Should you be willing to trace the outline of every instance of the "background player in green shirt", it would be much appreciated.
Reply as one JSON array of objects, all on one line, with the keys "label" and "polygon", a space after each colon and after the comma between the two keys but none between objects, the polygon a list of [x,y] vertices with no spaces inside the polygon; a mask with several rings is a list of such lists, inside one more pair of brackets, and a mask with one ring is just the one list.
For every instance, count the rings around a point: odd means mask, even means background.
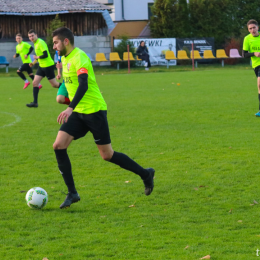
[{"label": "background player in green shirt", "polygon": [[[23,89],[27,88],[30,84],[30,83],[22,72],[25,71],[26,71],[31,79],[34,80],[34,77],[32,69],[29,65],[32,61],[30,57],[30,53],[33,51],[33,47],[28,43],[23,41],[22,35],[19,32],[16,36],[16,42],[18,43],[16,47],[16,54],[12,56],[14,57],[12,58],[18,58],[16,57],[20,56],[23,63],[19,68],[17,71],[17,73],[25,83]],[[39,89],[42,87],[39,83]]]},{"label": "background player in green shirt", "polygon": [[255,115],[260,118],[260,36],[258,31],[259,27],[257,21],[252,19],[253,20],[249,20],[247,24],[248,30],[250,34],[248,35],[244,38],[243,47],[243,57],[251,57],[252,64],[255,74],[257,78],[258,93],[259,105],[259,111]]},{"label": "background player in green shirt", "polygon": [[43,39],[38,38],[37,33],[32,29],[28,32],[28,36],[30,40],[34,43],[34,47],[36,55],[34,55],[34,59],[39,61],[39,67],[37,70],[35,77],[33,81],[33,93],[34,101],[29,104],[26,105],[29,107],[38,107],[38,98],[39,88],[38,86],[42,79],[46,76],[52,86],[52,87],[57,88],[62,84],[58,82],[57,82],[55,78],[55,67],[54,62],[50,55],[47,44],[42,40]]},{"label": "background player in green shirt", "polygon": [[150,195],[153,190],[154,185],[153,181],[155,170],[151,168],[145,169],[131,159],[125,154],[117,152],[112,149],[107,118],[107,106],[98,87],[91,62],[87,55],[80,49],[74,47],[74,35],[69,29],[63,27],[54,31],[52,35],[54,44],[53,48],[58,51],[60,56],[62,56],[62,72],[65,83],[71,102],[68,108],[58,116],[57,121],[62,124],[53,146],[60,171],[68,188],[68,194],[65,200],[60,206],[60,208],[68,208],[71,204],[81,200],[75,187],[72,173],[70,160],[67,153],[67,149],[72,141],[85,136],[90,131],[93,135],[94,139],[100,154],[103,159],[112,163],[119,165],[120,167],[133,172],[141,177],[144,183],[146,195]]}]

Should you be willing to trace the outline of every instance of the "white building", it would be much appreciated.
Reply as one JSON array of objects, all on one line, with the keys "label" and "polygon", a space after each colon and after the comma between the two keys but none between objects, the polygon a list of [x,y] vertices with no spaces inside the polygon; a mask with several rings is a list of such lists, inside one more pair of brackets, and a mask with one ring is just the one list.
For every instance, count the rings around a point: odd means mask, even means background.
[{"label": "white building", "polygon": [[149,20],[151,13],[150,9],[153,4],[154,4],[154,0],[96,0],[97,2],[108,5],[112,8],[112,12],[110,15],[113,21],[136,21]]}]

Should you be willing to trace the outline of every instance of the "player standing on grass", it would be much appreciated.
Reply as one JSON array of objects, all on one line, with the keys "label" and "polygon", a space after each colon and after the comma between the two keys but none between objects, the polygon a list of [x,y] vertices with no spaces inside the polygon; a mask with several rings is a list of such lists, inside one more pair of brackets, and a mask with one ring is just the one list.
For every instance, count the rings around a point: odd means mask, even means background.
[{"label": "player standing on grass", "polygon": [[[16,35],[16,42],[18,43],[16,47],[16,54],[12,57],[14,58],[18,58],[16,57],[20,56],[23,63],[19,68],[17,71],[17,73],[22,80],[24,80],[25,83],[23,89],[26,89],[30,84],[30,83],[22,72],[25,71],[26,71],[31,79],[34,80],[34,77],[32,69],[29,65],[32,61],[30,57],[30,53],[33,51],[33,47],[28,43],[23,41],[22,35],[19,33],[17,34]],[[39,83],[39,89],[42,87]]]},{"label": "player standing on grass", "polygon": [[259,110],[255,115],[260,118],[260,36],[258,31],[259,27],[257,21],[252,19],[248,21],[247,26],[248,30],[250,34],[248,35],[244,38],[243,47],[243,57],[248,58],[246,57],[251,57],[252,64],[255,74],[257,78],[258,93],[259,105]]},{"label": "player standing on grass", "polygon": [[34,101],[29,104],[27,104],[27,107],[38,107],[38,98],[39,88],[38,86],[42,79],[46,76],[52,86],[52,87],[57,88],[62,84],[58,82],[57,82],[55,78],[55,71],[54,73],[55,67],[54,62],[50,55],[47,44],[41,39],[37,37],[37,33],[32,29],[28,32],[28,36],[30,40],[34,43],[35,51],[36,55],[34,55],[34,59],[39,61],[39,67],[37,70],[35,77],[33,81],[33,93]]},{"label": "player standing on grass", "polygon": [[141,177],[145,186],[145,194],[150,195],[153,190],[154,184],[153,179],[155,170],[151,168],[145,169],[139,165],[125,154],[117,152],[112,149],[107,118],[107,106],[98,87],[91,62],[87,55],[82,50],[74,47],[74,35],[69,29],[64,27],[56,30],[52,33],[54,46],[53,48],[59,51],[59,55],[62,56],[62,62],[63,76],[69,95],[71,102],[69,106],[65,111],[61,112],[57,119],[58,123],[62,124],[55,141],[53,145],[59,169],[68,188],[68,193],[66,198],[59,208],[68,208],[71,204],[81,200],[75,187],[72,173],[70,160],[67,153],[67,149],[72,141],[85,136],[89,131],[93,134],[94,140],[101,156],[105,160],[118,165],[122,168],[133,172]]}]

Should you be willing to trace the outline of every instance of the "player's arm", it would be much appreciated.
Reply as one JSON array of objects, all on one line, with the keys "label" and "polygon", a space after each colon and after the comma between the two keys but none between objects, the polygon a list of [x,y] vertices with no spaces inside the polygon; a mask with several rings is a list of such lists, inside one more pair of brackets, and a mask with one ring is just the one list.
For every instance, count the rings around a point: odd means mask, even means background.
[{"label": "player's arm", "polygon": [[13,55],[13,58],[15,58],[19,57],[19,53],[17,53]]},{"label": "player's arm", "polygon": [[250,53],[249,51],[242,50],[242,56],[245,58],[249,58],[253,56],[255,56],[255,54],[254,53]]},{"label": "player's arm", "polygon": [[24,55],[26,59],[27,59],[29,55],[30,55],[34,48],[31,46],[27,54],[25,55]]},{"label": "player's arm", "polygon": [[39,56],[34,55],[34,59],[44,59],[48,57],[48,54],[46,49],[44,52],[43,50],[43,55]]},{"label": "player's arm", "polygon": [[76,92],[74,97],[69,106],[70,108],[75,109],[75,108],[83,97],[87,91],[88,89],[88,77],[87,70],[84,68],[83,68],[78,71],[78,79],[79,85]]},{"label": "player's arm", "polygon": [[[68,121],[69,116],[71,115],[74,109],[83,97],[87,91],[88,89],[88,77],[87,70],[84,68],[83,68],[79,70],[77,74],[78,74],[78,79],[79,85],[75,95],[72,101],[67,109],[61,113],[60,114],[57,119],[57,122],[60,124]],[[80,75],[79,73],[80,71]],[[86,72],[83,72],[84,71]]]},{"label": "player's arm", "polygon": [[35,65],[38,61],[36,58],[32,63],[29,63],[30,68],[31,67]]}]

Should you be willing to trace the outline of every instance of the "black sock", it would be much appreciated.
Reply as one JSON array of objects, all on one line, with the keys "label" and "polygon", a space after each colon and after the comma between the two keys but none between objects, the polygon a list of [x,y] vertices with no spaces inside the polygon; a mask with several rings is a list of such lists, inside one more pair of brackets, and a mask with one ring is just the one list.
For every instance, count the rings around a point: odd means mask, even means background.
[{"label": "black sock", "polygon": [[25,82],[26,78],[22,72],[17,72],[17,73]]},{"label": "black sock", "polygon": [[116,152],[114,150],[114,153],[110,161],[111,162],[120,166],[120,167],[133,172],[138,175],[144,180],[145,178],[146,180],[149,175],[149,172],[134,161],[126,155],[122,153]]},{"label": "black sock", "polygon": [[67,153],[67,149],[61,149],[59,150],[54,150],[56,155],[56,158],[58,163],[58,167],[63,177],[64,181],[68,188],[68,192],[75,193],[77,193],[74,182],[72,172],[70,160]]},{"label": "black sock", "polygon": [[33,91],[34,103],[38,103],[38,99],[39,87],[33,87]]},{"label": "black sock", "polygon": [[34,80],[34,75],[33,74],[31,75],[28,76],[33,80]]}]

